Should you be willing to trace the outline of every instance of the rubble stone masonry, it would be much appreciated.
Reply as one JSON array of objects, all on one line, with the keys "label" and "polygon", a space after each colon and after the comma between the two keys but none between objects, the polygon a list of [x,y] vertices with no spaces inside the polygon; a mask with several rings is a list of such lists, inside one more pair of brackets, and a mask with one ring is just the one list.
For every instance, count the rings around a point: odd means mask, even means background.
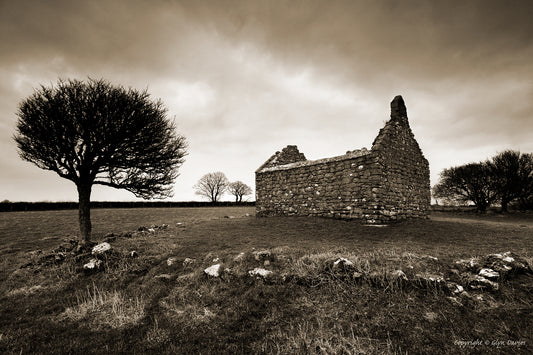
[{"label": "rubble stone masonry", "polygon": [[425,158],[409,126],[405,105],[401,96],[397,96],[391,103],[391,118],[380,131],[373,143],[371,150],[364,149],[347,152],[345,155],[312,161],[306,160],[305,156],[299,152],[296,146],[288,146],[268,159],[256,172],[256,216],[296,215],[301,216],[319,216],[352,219],[358,219],[365,223],[374,224],[389,223],[412,218],[427,218],[430,206],[429,163]]}]

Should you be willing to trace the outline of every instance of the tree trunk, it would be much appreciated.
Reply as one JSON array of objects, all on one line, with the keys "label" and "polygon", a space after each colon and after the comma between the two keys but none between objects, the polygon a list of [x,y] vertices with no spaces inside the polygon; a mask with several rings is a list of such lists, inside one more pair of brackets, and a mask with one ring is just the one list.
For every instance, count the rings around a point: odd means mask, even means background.
[{"label": "tree trunk", "polygon": [[508,212],[508,202],[510,202],[506,199],[502,199],[501,204],[501,212],[505,213]]},{"label": "tree trunk", "polygon": [[90,241],[91,229],[90,210],[90,206],[91,184],[79,184],[77,187],[78,191],[79,201],[79,223],[81,235],[80,236],[80,245],[86,245]]}]

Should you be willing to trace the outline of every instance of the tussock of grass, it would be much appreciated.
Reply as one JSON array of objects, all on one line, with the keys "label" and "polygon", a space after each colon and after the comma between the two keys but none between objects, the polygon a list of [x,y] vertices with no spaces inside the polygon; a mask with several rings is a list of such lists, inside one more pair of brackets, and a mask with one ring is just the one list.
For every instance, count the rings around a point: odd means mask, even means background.
[{"label": "tussock of grass", "polygon": [[102,291],[94,284],[91,290],[89,287],[86,294],[78,295],[76,305],[69,307],[59,315],[59,319],[63,320],[75,321],[80,323],[91,329],[100,329],[107,326],[112,328],[119,329],[137,324],[144,316],[144,310],[145,304],[142,297],[137,297],[129,298],[121,291]]}]

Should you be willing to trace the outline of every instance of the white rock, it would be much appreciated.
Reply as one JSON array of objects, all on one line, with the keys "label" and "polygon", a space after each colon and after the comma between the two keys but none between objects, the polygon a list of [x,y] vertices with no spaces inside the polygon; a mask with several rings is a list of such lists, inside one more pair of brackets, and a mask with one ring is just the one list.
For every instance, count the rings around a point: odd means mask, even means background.
[{"label": "white rock", "polygon": [[396,278],[400,278],[405,280],[409,280],[408,279],[406,275],[403,271],[398,269],[391,272],[390,275]]},{"label": "white rock", "polygon": [[453,282],[447,282],[446,285],[450,291],[454,293],[455,294],[460,294],[465,291],[464,290],[463,286],[460,285]]},{"label": "white rock", "polygon": [[499,273],[489,268],[484,268],[479,271],[479,275],[480,275],[487,278],[496,278],[500,276]]},{"label": "white rock", "polygon": [[250,276],[257,276],[266,277],[271,274],[272,274],[272,271],[261,268],[256,268],[252,270],[251,270],[248,272]]},{"label": "white rock", "polygon": [[148,231],[150,233],[155,233],[155,229],[153,228],[149,228]]},{"label": "white rock", "polygon": [[245,255],[245,253],[243,252],[239,253],[233,260],[233,261],[238,262],[242,261],[244,259]]},{"label": "white rock", "polygon": [[514,258],[510,256],[510,252],[509,251],[502,254],[496,253],[498,254],[493,254],[489,255],[500,259],[503,261],[510,263],[515,261],[515,259]]},{"label": "white rock", "polygon": [[110,250],[111,249],[111,245],[109,243],[105,242],[103,242],[93,247],[92,252],[92,254],[96,255],[97,254],[102,254]]},{"label": "white rock", "polygon": [[204,272],[206,274],[209,276],[215,277],[219,277],[220,275],[221,264],[215,264],[205,269]]},{"label": "white rock", "polygon": [[353,262],[345,258],[342,257],[338,259],[333,263],[334,267],[337,267],[341,264],[345,266],[352,266],[354,265]]},{"label": "white rock", "polygon": [[214,258],[212,261],[212,262],[217,263],[221,260],[217,257],[218,258]]},{"label": "white rock", "polygon": [[185,258],[183,262],[183,266],[188,266],[194,264],[196,260],[194,259],[189,258]]},{"label": "white rock", "polygon": [[84,264],[83,268],[89,270],[94,270],[100,268],[102,261],[97,259],[91,259],[88,263]]},{"label": "white rock", "polygon": [[167,260],[167,265],[170,266],[176,263],[178,259],[176,258],[178,257],[169,257]]},{"label": "white rock", "polygon": [[485,287],[489,287],[493,289],[494,290],[498,290],[499,288],[499,284],[495,282],[489,280],[480,275],[476,275],[473,279],[473,281],[479,283],[476,285],[477,284],[472,284],[471,283],[470,288],[475,289],[481,289]]},{"label": "white rock", "polygon": [[259,261],[271,258],[271,252],[267,250],[261,250],[263,251],[258,251],[253,253],[255,258],[255,260]]}]

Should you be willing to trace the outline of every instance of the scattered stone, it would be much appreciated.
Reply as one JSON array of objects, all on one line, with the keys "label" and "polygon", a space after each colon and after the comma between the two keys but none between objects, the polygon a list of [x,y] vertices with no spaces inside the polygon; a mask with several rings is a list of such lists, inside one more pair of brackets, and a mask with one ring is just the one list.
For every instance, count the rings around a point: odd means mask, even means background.
[{"label": "scattered stone", "polygon": [[204,272],[206,274],[209,276],[215,277],[219,277],[220,275],[221,264],[215,264],[205,269]]},{"label": "scattered stone", "polygon": [[265,278],[274,272],[261,268],[255,268],[252,270],[248,271],[249,275],[252,276],[259,276],[263,278]]},{"label": "scattered stone", "polygon": [[159,280],[170,281],[172,277],[170,274],[160,274],[155,276],[154,277],[154,278]]},{"label": "scattered stone", "polygon": [[83,269],[85,270],[92,271],[100,269],[101,265],[102,265],[102,261],[98,259],[94,259],[94,258],[87,263],[83,265]]},{"label": "scattered stone", "polygon": [[66,253],[62,252],[57,252],[59,253],[55,253],[54,257],[54,261],[57,263],[62,262],[66,257]]},{"label": "scattered stone", "polygon": [[426,255],[422,257],[425,258],[435,261],[438,261],[438,259],[439,258],[435,257],[429,255]]},{"label": "scattered stone", "polygon": [[235,262],[242,262],[244,259],[246,254],[243,252],[239,253],[233,260]]},{"label": "scattered stone", "polygon": [[464,292],[464,290],[463,286],[460,285],[453,282],[446,282],[446,286],[448,290],[454,294],[460,294]]},{"label": "scattered stone", "polygon": [[388,274],[389,277],[393,279],[399,279],[408,280],[408,279],[406,275],[403,271],[398,269],[399,270],[395,270],[389,273]]},{"label": "scattered stone", "polygon": [[217,257],[213,259],[212,262],[217,263],[221,260]]},{"label": "scattered stone", "polygon": [[111,250],[111,246],[108,242],[105,242],[98,244],[92,248],[92,254],[94,255],[98,255],[103,254]]},{"label": "scattered stone", "polygon": [[177,262],[178,258],[176,257],[169,257],[167,260],[167,266],[171,266]]},{"label": "scattered stone", "polygon": [[265,260],[263,264],[265,265],[263,266],[269,266],[270,265],[270,261],[269,260]]},{"label": "scattered stone", "polygon": [[274,256],[270,251],[266,250],[262,250],[260,251],[255,251],[253,252],[255,260],[258,261],[266,261],[264,260],[274,261]]},{"label": "scattered stone", "polygon": [[155,229],[153,228],[149,228],[147,231],[152,234],[156,233],[155,232]]},{"label": "scattered stone", "polygon": [[251,217],[252,215],[248,213],[247,214],[246,212],[245,217]]},{"label": "scattered stone", "polygon": [[130,255],[130,257],[134,258],[138,257],[138,253],[134,250],[132,251],[131,251],[129,255]]},{"label": "scattered stone", "polygon": [[333,264],[333,267],[336,268],[343,268],[348,266],[352,266],[354,265],[353,262],[345,258],[341,257],[342,258],[338,258]]},{"label": "scattered stone", "polygon": [[183,266],[186,267],[194,264],[196,261],[195,259],[187,258],[185,258],[183,262]]},{"label": "scattered stone", "polygon": [[455,262],[458,266],[461,266],[468,269],[477,269],[475,268],[479,267],[479,259],[477,258],[470,258],[472,259],[464,260],[466,259],[459,260]]},{"label": "scattered stone", "polygon": [[475,275],[470,279],[468,284],[471,289],[477,290],[482,289],[480,290],[486,289],[493,290],[495,291],[499,289],[499,284],[495,282],[489,280],[482,276],[478,275]]},{"label": "scattered stone", "polygon": [[415,276],[420,280],[428,281],[434,283],[439,283],[444,281],[444,280],[443,276],[434,274],[426,273],[422,274],[416,274]]},{"label": "scattered stone", "polygon": [[354,279],[358,279],[362,277],[363,275],[362,273],[358,272],[354,272],[352,275],[352,276]]},{"label": "scattered stone", "polygon": [[489,268],[484,268],[479,271],[479,275],[483,276],[483,277],[491,279],[497,278],[501,275],[499,273]]}]

